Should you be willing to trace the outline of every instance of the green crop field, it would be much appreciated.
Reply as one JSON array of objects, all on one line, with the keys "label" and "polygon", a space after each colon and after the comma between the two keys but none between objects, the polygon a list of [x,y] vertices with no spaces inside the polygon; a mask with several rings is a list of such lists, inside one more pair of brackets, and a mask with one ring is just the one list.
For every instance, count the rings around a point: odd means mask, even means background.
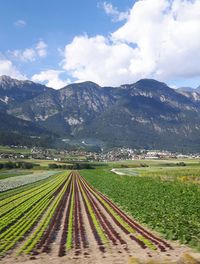
[{"label": "green crop field", "polygon": [[[150,161],[147,167],[142,160],[135,162],[122,162],[103,164],[93,164],[94,169],[83,169],[79,171],[37,170],[28,171],[27,175],[18,175],[19,171],[2,171],[2,175],[8,176],[0,180],[0,260],[19,263],[30,258],[40,258],[40,256],[48,258],[63,257],[67,264],[72,257],[85,259],[99,254],[100,258],[98,263],[103,263],[104,258],[110,254],[124,254],[120,256],[126,259],[128,264],[128,258],[133,257],[143,258],[142,262],[133,262],[149,264],[158,257],[163,260],[176,261],[171,263],[179,263],[180,256],[186,252],[190,254],[200,250],[200,204],[199,165],[198,161],[181,163]],[[123,175],[115,174],[120,171]],[[111,171],[115,167],[115,173]]]},{"label": "green crop field", "polygon": [[129,217],[109,200],[87,183],[79,173],[75,171],[71,173],[65,171],[49,177],[40,181],[4,192],[0,192],[0,257],[3,258],[12,253],[12,249],[16,248],[15,257],[37,255],[44,252],[49,254],[57,241],[57,256],[62,257],[74,250],[75,257],[82,252],[83,256],[87,256],[96,243],[96,250],[103,253],[110,252],[111,248],[116,252],[116,246],[126,252],[140,250],[149,257],[159,253],[162,254],[168,254],[174,250],[170,244],[152,234]]},{"label": "green crop field", "polygon": [[[23,174],[16,175],[12,177],[6,177],[0,180],[0,192],[15,188],[31,183],[37,182],[47,178],[59,172],[57,171],[52,171],[48,170],[50,171],[36,171],[29,173],[28,171],[26,174],[22,175]],[[9,174],[4,174],[7,175]],[[1,175],[2,177],[2,174]]]},{"label": "green crop field", "polygon": [[160,179],[160,180],[173,181],[182,181],[187,182],[200,183],[200,166],[188,166],[184,167],[172,166],[165,167],[167,166],[161,167],[163,166],[155,166],[151,167],[144,168],[143,167],[139,168],[138,167],[134,168],[117,168],[113,169],[113,170],[116,174],[130,176],[139,176],[150,177],[155,178],[156,177]]},{"label": "green crop field", "polygon": [[178,240],[182,243],[198,248],[200,251],[200,186],[192,181],[179,180],[183,176],[199,178],[200,174],[199,167],[182,168],[170,169],[161,168],[156,168],[157,165],[149,168],[131,169],[139,174],[128,177],[124,175],[122,176],[116,174],[110,171],[110,168],[99,168],[95,170],[90,170],[81,171],[81,175],[94,187],[106,195],[119,205],[130,215],[145,225],[163,234],[164,237],[171,240]]}]

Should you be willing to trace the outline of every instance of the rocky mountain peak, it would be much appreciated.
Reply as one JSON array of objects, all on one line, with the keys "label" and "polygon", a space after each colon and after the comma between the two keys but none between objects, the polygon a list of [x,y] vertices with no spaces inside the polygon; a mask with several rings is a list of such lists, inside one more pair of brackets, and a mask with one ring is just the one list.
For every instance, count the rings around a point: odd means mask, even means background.
[{"label": "rocky mountain peak", "polygon": [[5,82],[9,80],[13,80],[12,79],[11,77],[6,75],[2,75],[1,77],[0,75],[0,82]]},{"label": "rocky mountain peak", "polygon": [[0,76],[0,88],[6,89],[11,87],[12,86],[16,84],[16,82],[19,83],[19,81],[11,78],[11,77],[5,75],[1,75],[3,76]]},{"label": "rocky mountain peak", "polygon": [[[27,86],[32,86],[32,85],[36,86],[36,84],[29,80],[19,80],[12,78],[11,77],[6,75],[2,75],[1,77],[0,75],[0,88],[8,90],[14,88],[21,88]],[[38,84],[37,85],[37,86],[41,86],[42,88],[42,85]]]},{"label": "rocky mountain peak", "polygon": [[154,91],[160,89],[169,89],[169,88],[165,83],[152,79],[142,79],[138,81],[133,85],[136,87],[140,87],[142,89],[146,89]]},{"label": "rocky mountain peak", "polygon": [[60,89],[62,92],[62,90],[71,89],[77,89],[75,90],[84,89],[91,89],[102,88],[99,85],[93,82],[89,81],[84,81],[86,82],[74,83],[70,84]]},{"label": "rocky mountain peak", "polygon": [[[189,149],[199,149],[200,111],[199,97],[195,94],[182,94],[163,83],[152,79],[143,79],[133,84],[128,84],[117,87],[101,87],[95,83],[91,82],[73,83],[59,90],[54,90],[41,85],[30,82],[23,81],[19,81],[20,85],[11,89],[0,89],[0,107],[4,110],[8,117],[13,116],[23,120],[28,120],[33,123],[41,126],[53,133],[55,133],[61,137],[69,138],[73,137],[76,140],[94,139],[99,140],[110,146],[124,146],[156,148],[166,148],[177,149],[184,144]],[[12,83],[12,78],[1,77],[2,79]]]}]

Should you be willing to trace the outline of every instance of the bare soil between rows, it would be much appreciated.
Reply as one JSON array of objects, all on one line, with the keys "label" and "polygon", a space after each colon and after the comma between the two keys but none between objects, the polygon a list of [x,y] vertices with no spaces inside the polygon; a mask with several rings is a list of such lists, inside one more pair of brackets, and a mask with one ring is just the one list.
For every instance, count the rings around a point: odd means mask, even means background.
[{"label": "bare soil between rows", "polygon": [[[85,181],[77,172],[74,172],[72,176],[74,177],[76,195],[75,196],[75,201],[80,207],[79,213],[77,213],[77,227],[74,226],[73,241],[79,240],[79,246],[77,247],[74,242],[72,250],[67,251],[65,256],[59,257],[58,253],[67,211],[70,203],[70,193],[66,199],[63,211],[60,227],[55,234],[56,238],[52,243],[50,253],[45,253],[41,252],[37,255],[29,256],[24,255],[16,257],[16,248],[11,251],[7,256],[0,260],[0,264],[62,264],[66,263],[73,264],[127,264],[151,264],[155,263],[168,264],[200,264],[200,253],[196,253],[191,249],[186,246],[164,240],[159,237],[140,225],[139,226],[144,234],[152,239],[158,247],[155,251],[147,247],[146,247],[137,241],[134,234],[126,231],[108,211],[96,194],[97,193],[99,196],[99,192],[92,192],[92,191]],[[101,245],[98,240],[94,228],[91,223],[91,221],[85,201],[82,193],[84,190],[92,206],[98,220],[106,234],[109,242]],[[137,227],[138,223],[131,219],[122,212],[122,215],[129,225],[133,222]],[[121,210],[117,207],[113,207],[120,216]],[[106,202],[111,202],[109,199],[102,195]],[[84,246],[84,237],[86,238],[87,246]],[[81,226],[81,221],[83,222],[83,226]],[[21,246],[20,242],[17,248]]]}]

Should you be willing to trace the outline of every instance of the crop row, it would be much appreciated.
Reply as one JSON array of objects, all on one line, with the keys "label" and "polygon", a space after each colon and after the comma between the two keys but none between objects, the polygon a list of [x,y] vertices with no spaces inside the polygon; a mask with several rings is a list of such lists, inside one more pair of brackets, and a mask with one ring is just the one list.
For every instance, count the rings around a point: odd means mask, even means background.
[{"label": "crop row", "polygon": [[1,209],[2,213],[0,221],[0,231],[2,232],[14,223],[19,219],[21,218],[21,216],[28,212],[34,205],[37,206],[37,203],[47,195],[51,196],[54,192],[57,187],[62,183],[63,179],[63,176],[62,178],[58,176],[55,182],[50,182],[50,183],[42,187],[41,190],[34,190],[34,192],[29,194],[28,197],[23,197],[21,198],[25,200],[21,202],[21,199],[17,200],[12,200],[14,201],[8,204],[7,204],[2,208]]},{"label": "crop row", "polygon": [[49,176],[44,179],[41,179],[41,177],[38,181],[26,184],[24,185],[23,183],[22,185],[17,187],[17,188],[10,189],[5,191],[0,191],[0,203],[3,199],[4,200],[7,198],[15,196],[13,195],[22,194],[24,191],[31,190],[31,188],[38,186],[38,187],[43,183],[47,183],[53,178],[57,175],[61,173],[60,172],[56,172],[58,173],[54,173],[52,176],[48,175]]},{"label": "crop row", "polygon": [[88,194],[93,194],[94,196],[98,201],[104,208],[108,213],[116,224],[127,234],[131,234],[131,239],[138,243],[142,248],[144,248],[149,247],[149,248],[154,250],[159,249],[162,251],[166,251],[168,249],[172,249],[170,245],[163,240],[160,239],[156,237],[130,218],[107,198],[105,196],[98,192],[91,186],[82,178],[81,179],[82,183],[85,187],[85,188],[88,192]]},{"label": "crop row", "polygon": [[[126,242],[116,230],[112,223],[109,221],[108,216],[112,218],[113,222],[121,229],[125,236],[129,235],[131,239],[143,249],[148,248],[152,250],[157,250],[164,252],[173,248],[163,240],[158,238],[146,230],[130,218],[124,212],[114,205],[111,201],[91,187],[78,173],[74,172],[73,175],[73,179],[71,183],[69,198],[64,222],[65,224],[62,232],[62,236],[59,253],[59,257],[65,255],[70,249],[74,248],[76,255],[80,254],[81,248],[86,249],[89,245],[85,231],[82,216],[83,210],[86,213],[91,230],[99,248],[103,252],[105,252],[107,247],[110,243],[117,246],[119,244],[123,246],[124,250],[128,251],[128,246]],[[80,202],[82,199],[82,206],[80,206]],[[103,206],[104,210],[101,210]]]},{"label": "crop row", "polygon": [[[10,249],[15,246],[17,242],[24,239],[27,234],[31,232],[31,231],[40,220],[43,221],[43,215],[46,215],[46,211],[52,210],[52,207],[55,202],[62,193],[60,190],[63,189],[67,182],[67,179],[69,179],[68,174],[64,173],[57,175],[47,183],[41,186],[36,192],[34,187],[32,192],[25,193],[24,201],[21,201],[21,197],[15,201],[14,205],[8,211],[9,206],[3,215],[0,220],[0,228],[1,232],[0,237],[0,255],[3,256]],[[5,204],[5,206],[13,205],[14,203],[10,202]]]},{"label": "crop row", "polygon": [[[4,256],[13,248],[17,245],[17,255],[34,255],[44,252],[49,254],[55,244],[59,243],[58,250],[58,256],[63,256],[72,250],[76,256],[81,254],[88,255],[93,242],[96,246],[103,254],[111,247],[119,246],[125,251],[129,251],[130,242],[141,250],[146,249],[161,252],[165,252],[172,249],[168,243],[152,234],[125,214],[125,213],[106,197],[91,186],[78,172],[75,171],[69,174],[64,172],[57,175],[51,178],[46,182],[42,182],[39,186],[33,186],[29,189],[25,189],[22,193],[17,192],[10,196],[0,201],[1,214],[0,227],[1,232],[0,237],[0,255]],[[90,233],[93,237],[88,239]]]},{"label": "crop row", "polygon": [[6,178],[1,180],[0,183],[0,192],[1,192],[18,187],[24,185],[28,184],[45,179],[55,174],[56,173],[52,171],[49,171],[45,172],[41,172],[30,174],[18,176]]},{"label": "crop row", "polygon": [[[0,207],[1,209],[0,216],[2,219],[2,216],[13,210],[16,206],[22,205],[32,198],[33,198],[39,194],[43,194],[43,190],[44,192],[47,188],[47,184],[45,183],[44,183],[39,186],[39,187],[37,186],[30,189],[21,193],[0,201]],[[59,184],[60,179],[62,182],[62,178],[60,175],[55,178],[51,179],[48,183],[48,186],[49,190],[52,186]]]},{"label": "crop row", "polygon": [[200,193],[199,186],[192,184],[188,184],[177,182],[161,181],[157,178],[139,177],[122,177],[105,170],[98,169],[94,171],[82,171],[82,174],[86,180],[102,193],[111,198],[114,203],[118,204],[126,211],[141,223],[149,226],[150,228],[162,233],[165,238],[172,240],[180,240],[181,243],[188,244],[195,247],[200,248],[200,224],[199,220],[200,204]]}]

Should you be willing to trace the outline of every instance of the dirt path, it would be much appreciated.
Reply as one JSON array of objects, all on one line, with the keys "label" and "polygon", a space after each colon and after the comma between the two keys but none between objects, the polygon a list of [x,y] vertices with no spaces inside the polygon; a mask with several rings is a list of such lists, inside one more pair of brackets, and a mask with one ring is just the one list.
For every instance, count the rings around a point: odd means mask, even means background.
[{"label": "dirt path", "polygon": [[[13,250],[11,254],[0,260],[0,263],[9,264],[15,263],[34,264],[52,264],[50,263],[59,264],[65,263],[74,264],[103,264],[101,263],[128,264],[147,264],[160,263],[164,264],[175,263],[179,264],[200,263],[200,258],[199,254],[192,252],[188,247],[165,241],[140,225],[135,221],[129,217],[106,197],[97,191],[84,180],[77,172],[73,172],[70,183],[56,212],[58,218],[55,218],[56,223],[51,223],[52,227],[48,232],[48,239],[44,240],[44,244],[40,241],[40,249],[37,255],[16,257]],[[49,251],[44,253],[42,249],[47,247]],[[72,230],[68,228],[72,220]],[[61,249],[61,239],[64,244]],[[71,248],[66,248],[67,242]],[[69,238],[71,233],[71,241]],[[62,257],[57,256],[62,254]]]}]

